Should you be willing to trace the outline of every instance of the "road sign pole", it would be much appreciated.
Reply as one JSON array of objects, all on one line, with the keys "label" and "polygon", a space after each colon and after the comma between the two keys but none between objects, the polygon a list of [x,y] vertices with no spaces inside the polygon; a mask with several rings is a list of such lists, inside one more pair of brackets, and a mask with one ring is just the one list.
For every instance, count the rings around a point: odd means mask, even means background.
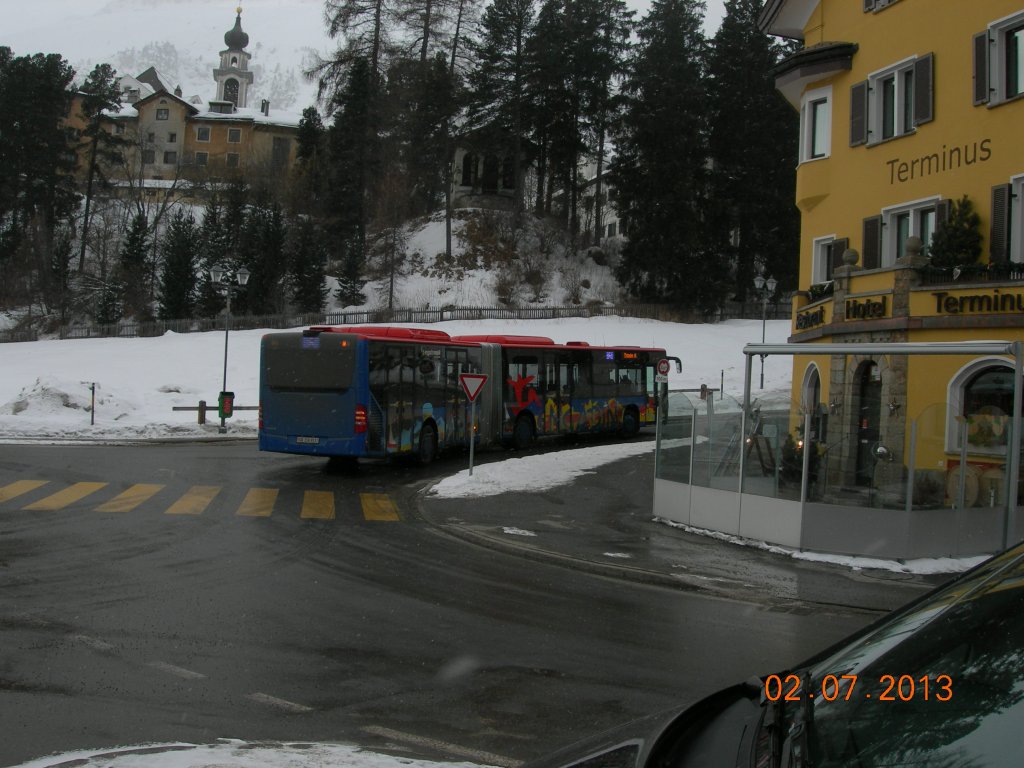
[{"label": "road sign pole", "polygon": [[470,433],[469,442],[469,477],[473,475],[474,456],[475,436],[475,397],[471,402],[471,412],[469,429]]}]

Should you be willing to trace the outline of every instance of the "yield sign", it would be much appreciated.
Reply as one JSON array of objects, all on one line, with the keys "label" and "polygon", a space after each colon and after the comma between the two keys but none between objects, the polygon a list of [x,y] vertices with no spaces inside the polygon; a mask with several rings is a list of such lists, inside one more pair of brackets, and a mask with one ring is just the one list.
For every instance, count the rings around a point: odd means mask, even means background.
[{"label": "yield sign", "polygon": [[482,389],[488,377],[484,374],[463,373],[459,375],[459,381],[464,391],[470,402],[474,402]]}]

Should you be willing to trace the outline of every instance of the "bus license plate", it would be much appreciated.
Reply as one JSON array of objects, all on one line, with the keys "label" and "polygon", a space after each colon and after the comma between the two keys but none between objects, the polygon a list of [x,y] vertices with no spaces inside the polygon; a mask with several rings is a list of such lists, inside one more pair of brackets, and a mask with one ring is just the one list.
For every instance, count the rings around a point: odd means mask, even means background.
[{"label": "bus license plate", "polygon": [[319,437],[299,436],[296,439],[296,443],[301,444],[317,444],[321,441]]}]

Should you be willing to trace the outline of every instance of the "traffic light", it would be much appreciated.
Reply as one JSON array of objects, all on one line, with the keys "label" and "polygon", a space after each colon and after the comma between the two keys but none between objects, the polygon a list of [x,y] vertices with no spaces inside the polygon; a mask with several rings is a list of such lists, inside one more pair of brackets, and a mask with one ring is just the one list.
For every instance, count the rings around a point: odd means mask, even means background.
[{"label": "traffic light", "polygon": [[218,416],[223,419],[232,417],[234,405],[234,392],[220,392],[218,398]]}]

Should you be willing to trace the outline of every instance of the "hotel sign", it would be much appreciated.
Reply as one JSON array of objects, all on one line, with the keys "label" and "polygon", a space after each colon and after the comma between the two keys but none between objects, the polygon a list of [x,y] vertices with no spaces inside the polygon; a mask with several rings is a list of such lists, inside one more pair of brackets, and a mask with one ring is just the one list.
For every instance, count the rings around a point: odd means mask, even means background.
[{"label": "hotel sign", "polygon": [[888,296],[857,299],[848,299],[845,303],[845,320],[867,320],[884,318],[888,316]]}]

